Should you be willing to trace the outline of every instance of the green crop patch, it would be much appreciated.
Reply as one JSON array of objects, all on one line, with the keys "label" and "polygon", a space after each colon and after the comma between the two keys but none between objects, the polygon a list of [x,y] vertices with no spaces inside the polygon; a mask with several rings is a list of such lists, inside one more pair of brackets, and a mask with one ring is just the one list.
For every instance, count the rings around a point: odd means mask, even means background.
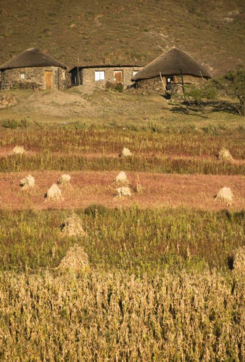
[{"label": "green crop patch", "polygon": [[126,270],[137,275],[145,272],[156,274],[167,269],[180,270],[184,268],[201,270],[206,267],[213,267],[228,271],[228,260],[233,251],[244,244],[245,236],[245,220],[243,212],[233,213],[228,211],[214,212],[209,212],[181,209],[171,209],[141,210],[135,207],[122,210],[116,209],[107,209],[99,205],[94,205],[86,209],[77,211],[87,235],[82,237],[62,237],[60,227],[66,218],[71,215],[71,211],[31,211],[31,210],[16,212],[1,211],[0,248],[0,264],[2,270],[37,270],[41,268],[55,268],[72,245],[77,243],[84,248],[89,258],[92,269],[107,270]]}]

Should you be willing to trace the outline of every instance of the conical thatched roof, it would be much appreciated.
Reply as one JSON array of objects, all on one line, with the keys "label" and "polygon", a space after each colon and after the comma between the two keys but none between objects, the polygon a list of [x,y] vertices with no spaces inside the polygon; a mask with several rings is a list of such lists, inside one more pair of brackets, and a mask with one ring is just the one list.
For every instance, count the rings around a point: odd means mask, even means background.
[{"label": "conical thatched roof", "polygon": [[132,79],[136,81],[138,80],[147,79],[153,78],[159,76],[160,72],[162,76],[178,75],[182,74],[185,75],[189,75],[198,77],[211,78],[211,75],[209,71],[188,54],[176,48],[172,48],[171,50],[166,53],[164,53],[157,58],[136,74]]},{"label": "conical thatched roof", "polygon": [[9,61],[5,63],[0,66],[0,69],[4,70],[7,69],[19,68],[34,67],[56,66],[59,67],[66,69],[65,65],[49,55],[44,53],[37,49],[32,48],[26,50],[13,58]]}]

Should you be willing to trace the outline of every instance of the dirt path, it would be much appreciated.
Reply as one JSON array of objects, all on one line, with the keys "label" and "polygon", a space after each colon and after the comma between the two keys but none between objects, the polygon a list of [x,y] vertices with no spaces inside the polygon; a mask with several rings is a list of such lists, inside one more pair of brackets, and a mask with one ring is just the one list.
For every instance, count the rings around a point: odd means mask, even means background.
[{"label": "dirt path", "polygon": [[227,207],[225,204],[214,200],[214,195],[224,186],[230,187],[234,195],[234,201],[232,209],[237,210],[245,209],[245,178],[241,176],[186,175],[177,175],[127,172],[127,176],[133,188],[136,184],[137,173],[139,174],[140,180],[143,187],[143,193],[139,195],[134,192],[131,198],[120,199],[114,197],[116,187],[113,182],[118,172],[71,172],[71,185],[61,190],[65,201],[57,202],[44,202],[44,195],[49,187],[58,180],[62,172],[52,171],[44,172],[32,172],[31,174],[35,177],[36,185],[32,191],[24,191],[19,188],[19,180],[28,174],[27,172],[16,173],[0,174],[0,209],[11,209],[13,210],[30,208],[39,210],[52,208],[61,209],[84,208],[93,203],[102,204],[108,207],[127,207],[135,204],[142,208],[153,207],[184,207],[201,209],[206,210],[219,210]]}]

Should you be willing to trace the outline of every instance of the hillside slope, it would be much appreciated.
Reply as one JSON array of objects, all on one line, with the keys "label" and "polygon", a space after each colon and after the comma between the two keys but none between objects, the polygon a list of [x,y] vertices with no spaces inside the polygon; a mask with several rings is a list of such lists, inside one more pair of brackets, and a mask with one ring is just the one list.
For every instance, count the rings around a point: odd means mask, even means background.
[{"label": "hillside slope", "polygon": [[126,63],[146,64],[164,51],[175,45],[188,52],[208,67],[214,74],[219,73],[238,64],[245,64],[245,2],[241,0],[218,0],[214,2],[207,0],[119,0],[115,1],[107,0],[34,0],[30,1],[18,0],[1,0],[0,19],[0,64],[27,48],[36,47],[47,51],[71,67],[77,64]]}]

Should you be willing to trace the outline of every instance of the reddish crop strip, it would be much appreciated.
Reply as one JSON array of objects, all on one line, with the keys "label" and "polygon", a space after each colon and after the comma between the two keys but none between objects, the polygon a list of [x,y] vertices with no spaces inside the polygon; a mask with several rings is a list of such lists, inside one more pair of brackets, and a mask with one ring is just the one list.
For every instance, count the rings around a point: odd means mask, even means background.
[{"label": "reddish crop strip", "polygon": [[40,172],[34,171],[31,175],[35,177],[36,185],[30,192],[24,192],[19,185],[19,180],[27,175],[24,171],[20,173],[0,174],[0,208],[5,209],[24,209],[29,207],[39,209],[56,208],[60,209],[84,208],[93,203],[102,204],[111,208],[120,206],[127,207],[136,204],[142,208],[169,206],[174,207],[180,207],[178,206],[208,210],[219,210],[225,208],[227,204],[213,200],[215,195],[222,187],[226,186],[231,188],[234,194],[234,201],[232,208],[238,210],[242,210],[245,205],[245,178],[241,176],[181,175],[142,173],[128,172],[127,174],[133,190],[136,186],[137,178],[138,174],[143,190],[142,194],[133,193],[133,197],[120,199],[114,197],[116,187],[113,182],[118,172],[71,172],[71,184],[62,188],[62,194],[65,201],[44,203],[44,195],[47,191],[49,187],[59,179],[61,173],[52,171]]}]

